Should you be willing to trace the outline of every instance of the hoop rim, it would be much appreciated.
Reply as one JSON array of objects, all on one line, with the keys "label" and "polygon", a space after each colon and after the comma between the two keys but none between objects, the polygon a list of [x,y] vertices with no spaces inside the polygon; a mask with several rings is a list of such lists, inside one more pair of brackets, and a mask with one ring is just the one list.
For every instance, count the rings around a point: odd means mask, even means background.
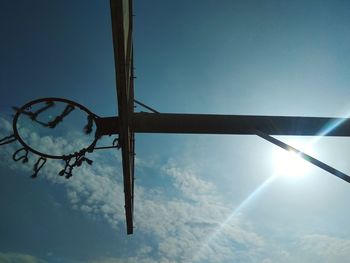
[{"label": "hoop rim", "polygon": [[71,154],[65,155],[53,155],[44,153],[37,150],[28,145],[20,136],[18,131],[17,124],[19,117],[24,111],[24,110],[33,105],[44,102],[61,102],[72,105],[78,108],[88,114],[88,116],[92,116],[92,119],[97,128],[96,118],[101,118],[92,112],[84,106],[74,101],[66,99],[54,97],[49,97],[45,98],[42,98],[30,101],[25,104],[19,108],[14,116],[12,126],[15,137],[19,142],[22,146],[31,152],[42,157],[52,159],[61,159],[63,160],[77,155],[83,150],[87,151],[92,148],[93,149],[98,139],[95,135],[94,141],[88,146],[81,149]]}]

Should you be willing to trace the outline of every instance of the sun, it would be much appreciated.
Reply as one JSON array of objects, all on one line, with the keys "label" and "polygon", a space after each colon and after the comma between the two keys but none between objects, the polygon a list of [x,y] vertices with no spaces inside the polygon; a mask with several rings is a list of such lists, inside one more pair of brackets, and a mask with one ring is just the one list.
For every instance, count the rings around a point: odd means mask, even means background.
[{"label": "sun", "polygon": [[[312,166],[310,163],[300,157],[298,153],[290,152],[280,148],[277,148],[273,153],[273,159],[272,157],[273,162],[274,170],[277,175],[291,177],[301,177],[308,173]],[[312,154],[312,148],[308,145],[303,145],[299,143],[293,143],[292,146],[308,154]]]}]

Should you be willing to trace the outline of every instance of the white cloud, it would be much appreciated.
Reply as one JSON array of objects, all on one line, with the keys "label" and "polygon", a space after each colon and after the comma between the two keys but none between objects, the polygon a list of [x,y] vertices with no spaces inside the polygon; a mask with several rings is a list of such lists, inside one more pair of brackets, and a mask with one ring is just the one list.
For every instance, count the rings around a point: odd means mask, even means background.
[{"label": "white cloud", "polygon": [[350,240],[337,237],[333,237],[328,235],[322,234],[308,234],[310,235],[305,235],[301,237],[297,244],[299,248],[300,248],[306,253],[314,257],[322,258],[322,262],[345,262],[347,258],[350,258]]},{"label": "white cloud", "polygon": [[143,258],[139,256],[135,256],[137,257],[130,257],[126,259],[124,258],[103,258],[87,262],[90,263],[152,263],[163,262],[165,261],[152,260],[154,259],[147,258]]},{"label": "white cloud", "polygon": [[3,263],[44,263],[47,261],[42,260],[27,254],[17,253],[13,253],[7,252],[9,253],[4,253],[0,252],[0,262]]},{"label": "white cloud", "polygon": [[201,179],[197,176],[195,176],[195,171],[190,168],[182,169],[178,166],[174,160],[170,160],[167,165],[162,167],[163,172],[174,179],[174,186],[183,193],[184,197],[191,199],[191,200],[199,202],[200,201],[204,202],[210,198],[212,204],[217,199],[215,194],[216,190],[213,184],[209,182],[205,181]]},{"label": "white cloud", "polygon": [[[235,218],[225,226],[218,239],[208,240],[221,224],[230,214],[233,211],[220,200],[220,194],[213,184],[200,179],[196,172],[185,167],[180,168],[173,159],[169,163],[159,168],[167,175],[173,179],[173,187],[180,191],[182,197],[170,199],[166,196],[159,195],[159,196],[150,195],[144,190],[139,191],[137,196],[136,203],[135,223],[137,227],[136,231],[141,231],[152,234],[158,239],[158,258],[163,258],[163,262],[170,261],[185,262],[200,261],[205,259],[209,262],[221,262],[228,261],[238,258],[243,259],[249,257],[257,252],[264,244],[262,238],[253,232],[248,224],[243,223],[239,218]],[[237,243],[242,249],[235,249]],[[205,249],[201,249],[204,244]],[[196,253],[201,250],[201,254]]]},{"label": "white cloud", "polygon": [[[226,224],[221,232],[217,230],[235,208],[223,202],[223,197],[213,183],[200,178],[200,172],[175,160],[169,160],[167,164],[157,163],[154,159],[152,163],[154,171],[158,171],[159,176],[170,178],[171,185],[167,186],[162,189],[135,185],[135,231],[152,237],[153,242],[149,244],[141,244],[135,255],[128,258],[119,259],[113,258],[102,259],[96,262],[198,262],[205,260],[211,262],[222,262],[235,260],[245,262],[258,262],[254,259],[260,258],[259,252],[264,245],[263,238],[258,235],[247,222],[236,217]],[[95,161],[92,166],[85,164],[74,171],[74,176],[68,180],[56,175],[63,167],[59,161],[48,161],[39,176],[45,177],[52,182],[65,185],[68,199],[72,208],[88,214],[95,218],[105,220],[114,228],[125,232],[124,203],[124,196],[121,172],[120,157],[114,150],[107,153],[94,152],[90,157]],[[68,146],[63,139],[55,140],[48,136],[41,138],[32,133],[31,138],[41,143],[44,148],[51,149],[55,147],[59,149]],[[175,197],[166,194],[169,187],[178,193]],[[137,164],[149,167],[149,163],[138,159]],[[28,172],[31,166],[26,166]],[[16,169],[22,165],[16,165]],[[5,127],[9,126],[5,123]]]},{"label": "white cloud", "polygon": [[12,134],[12,126],[10,122],[5,119],[0,117],[0,132],[8,135]]}]

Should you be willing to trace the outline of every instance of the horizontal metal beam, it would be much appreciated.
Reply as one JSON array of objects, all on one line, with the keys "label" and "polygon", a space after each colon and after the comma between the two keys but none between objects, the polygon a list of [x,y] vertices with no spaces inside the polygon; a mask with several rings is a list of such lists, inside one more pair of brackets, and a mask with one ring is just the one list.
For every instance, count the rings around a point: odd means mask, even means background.
[{"label": "horizontal metal beam", "polygon": [[[147,113],[146,113],[133,113],[130,117],[131,124],[130,128],[135,132],[140,133],[167,133],[190,134],[256,134],[255,129],[270,135],[287,135],[310,136],[320,135],[325,136],[350,136],[350,119],[344,118],[305,117],[273,116],[226,115],[192,114]],[[109,117],[107,118],[102,118],[97,121],[98,133],[101,135],[119,134],[119,117]]]}]

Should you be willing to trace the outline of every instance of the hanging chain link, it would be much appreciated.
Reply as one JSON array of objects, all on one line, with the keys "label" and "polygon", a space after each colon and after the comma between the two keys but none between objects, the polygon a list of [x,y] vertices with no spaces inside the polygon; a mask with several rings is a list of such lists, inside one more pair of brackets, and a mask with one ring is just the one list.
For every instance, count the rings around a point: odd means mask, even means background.
[{"label": "hanging chain link", "polygon": [[[27,163],[28,161],[28,156],[29,150],[24,147],[22,148],[21,148],[14,152],[13,157],[12,155],[13,160],[17,162],[22,160],[22,163]],[[23,154],[22,155],[18,155],[21,153],[23,152]]]},{"label": "hanging chain link", "polygon": [[31,179],[32,177],[33,179],[37,177],[38,173],[42,168],[45,164],[47,160],[45,157],[40,157],[34,165],[33,169],[34,173],[31,175]]},{"label": "hanging chain link", "polygon": [[[64,169],[59,172],[60,177],[61,176],[65,176],[66,179],[68,179],[73,176],[72,172],[75,167],[79,167],[81,166],[83,162],[85,162],[90,165],[92,165],[93,161],[85,157],[86,152],[85,148],[84,150],[80,152],[75,155],[71,156],[67,156],[64,160],[65,161],[65,165]],[[73,163],[72,161],[73,159]]]},{"label": "hanging chain link", "polygon": [[[21,111],[21,109],[17,107],[13,107],[13,109],[17,112],[22,112],[20,113],[28,116],[31,120],[40,124],[43,126],[47,126],[47,123],[42,122],[37,119],[38,115],[43,112],[56,105],[55,104],[53,101],[47,101],[45,106],[39,109],[34,112],[29,111],[28,108],[25,112],[24,110]],[[30,110],[30,107],[29,108]]]},{"label": "hanging chain link", "polygon": [[85,134],[91,134],[93,126],[94,115],[93,117],[90,113],[87,117],[87,119],[88,123],[85,125],[84,130]]},{"label": "hanging chain link", "polygon": [[51,128],[55,128],[59,123],[63,121],[63,119],[71,113],[75,108],[73,105],[67,105],[61,114],[55,117],[56,118],[52,121],[47,123],[47,127]]},{"label": "hanging chain link", "polygon": [[3,145],[11,143],[17,140],[14,134],[11,135],[6,137],[5,137],[1,139],[0,140],[0,146]]}]

